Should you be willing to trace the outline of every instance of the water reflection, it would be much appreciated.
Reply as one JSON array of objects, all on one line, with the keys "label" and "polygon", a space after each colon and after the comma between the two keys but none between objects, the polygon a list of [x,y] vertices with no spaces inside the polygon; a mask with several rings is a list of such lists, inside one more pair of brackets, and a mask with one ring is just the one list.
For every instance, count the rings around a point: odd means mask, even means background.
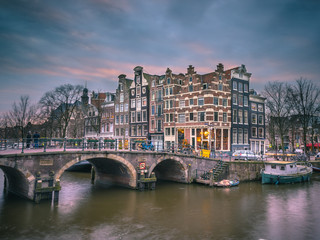
[{"label": "water reflection", "polygon": [[104,189],[93,186],[90,182],[90,174],[65,172],[61,178],[62,188],[59,201],[56,205],[46,201],[36,204],[3,192],[3,175],[0,171],[0,233],[2,239],[316,239],[320,231],[317,225],[320,219],[320,208],[318,203],[320,192],[320,178],[315,175],[311,183],[288,185],[262,185],[258,182],[242,183],[237,187],[228,189],[210,188],[197,184],[188,185],[165,182],[158,183],[156,191],[147,191],[143,192],[122,188],[112,187],[108,189]]}]

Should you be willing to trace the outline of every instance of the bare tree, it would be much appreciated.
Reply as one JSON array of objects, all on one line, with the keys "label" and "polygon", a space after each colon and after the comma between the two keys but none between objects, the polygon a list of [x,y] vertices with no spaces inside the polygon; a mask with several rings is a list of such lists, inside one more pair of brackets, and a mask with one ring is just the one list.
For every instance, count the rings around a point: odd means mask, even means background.
[{"label": "bare tree", "polygon": [[82,86],[78,85],[65,84],[58,87],[51,91],[47,92],[43,96],[40,101],[40,106],[47,111],[47,116],[48,120],[52,121],[52,123],[56,123],[60,131],[60,137],[66,137],[67,130],[70,120],[77,105],[77,103],[80,99],[83,88]]},{"label": "bare tree", "polygon": [[36,106],[31,104],[29,98],[29,96],[22,96],[21,95],[20,100],[18,103],[14,102],[12,106],[12,110],[5,114],[5,118],[7,126],[11,127],[16,129],[16,137],[24,138],[25,136],[25,129],[28,124],[34,122],[36,119]]},{"label": "bare tree", "polygon": [[[306,154],[307,148],[307,141],[308,129],[312,127],[313,119],[319,114],[320,110],[320,91],[319,87],[310,80],[301,78],[296,81],[295,85],[290,86],[289,93],[290,102],[294,111],[297,116],[298,120],[302,127],[303,133],[303,138],[304,150]],[[310,140],[313,142],[313,139]]]},{"label": "bare tree", "polygon": [[289,123],[289,117],[291,113],[291,109],[288,103],[288,87],[286,83],[280,82],[270,82],[264,87],[263,95],[267,98],[266,105],[269,117],[269,124],[270,135],[273,137],[272,142],[275,142],[276,133],[279,135],[281,143],[282,148],[284,151],[284,139],[288,132]]}]

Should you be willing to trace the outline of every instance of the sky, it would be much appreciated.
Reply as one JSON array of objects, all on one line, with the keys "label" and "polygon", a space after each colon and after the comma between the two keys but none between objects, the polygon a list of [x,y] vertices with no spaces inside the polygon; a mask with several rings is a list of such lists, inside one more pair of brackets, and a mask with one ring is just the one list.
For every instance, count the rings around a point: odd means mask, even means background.
[{"label": "sky", "polygon": [[128,78],[133,79],[133,68],[138,65],[143,67],[145,72],[152,74],[163,75],[168,67],[176,74],[186,73],[188,65],[193,65],[198,74],[213,72],[221,61],[227,69],[245,64],[248,72],[252,73],[250,87],[260,91],[268,81],[277,81],[292,82],[301,77],[320,82],[320,1],[315,0],[161,0],[8,0],[0,0],[0,114],[12,109],[13,102],[18,102],[21,95],[28,95],[32,103],[36,104],[45,93],[65,83],[86,85],[89,91],[106,91],[115,92],[120,74],[126,74]]}]

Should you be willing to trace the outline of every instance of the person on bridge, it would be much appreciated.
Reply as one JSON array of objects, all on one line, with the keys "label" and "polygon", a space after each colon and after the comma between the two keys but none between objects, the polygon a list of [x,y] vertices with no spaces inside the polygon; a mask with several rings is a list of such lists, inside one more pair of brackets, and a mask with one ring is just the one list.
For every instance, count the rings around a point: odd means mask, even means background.
[{"label": "person on bridge", "polygon": [[33,134],[34,144],[34,148],[38,148],[39,146],[39,140],[40,136],[38,132],[35,132],[34,136]]},{"label": "person on bridge", "polygon": [[31,138],[32,136],[31,137],[31,132],[29,131],[27,135],[27,141],[26,139],[27,146],[26,144],[27,149],[30,149]]}]

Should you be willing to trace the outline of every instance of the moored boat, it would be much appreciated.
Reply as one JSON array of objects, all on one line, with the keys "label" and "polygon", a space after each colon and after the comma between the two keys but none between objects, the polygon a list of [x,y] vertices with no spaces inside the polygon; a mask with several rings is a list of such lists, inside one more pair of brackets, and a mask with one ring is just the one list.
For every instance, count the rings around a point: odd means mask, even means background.
[{"label": "moored boat", "polygon": [[237,180],[224,180],[214,183],[214,186],[219,187],[231,187],[239,185],[240,181],[236,179]]},{"label": "moored boat", "polygon": [[305,165],[299,165],[295,162],[281,161],[265,161],[264,164],[265,164],[265,168],[261,170],[262,180],[262,184],[266,184],[270,183],[273,184],[292,183],[310,181],[310,178],[313,172],[312,167]]},{"label": "moored boat", "polygon": [[320,172],[320,168],[316,167],[312,165],[313,166],[311,166],[314,172]]}]

